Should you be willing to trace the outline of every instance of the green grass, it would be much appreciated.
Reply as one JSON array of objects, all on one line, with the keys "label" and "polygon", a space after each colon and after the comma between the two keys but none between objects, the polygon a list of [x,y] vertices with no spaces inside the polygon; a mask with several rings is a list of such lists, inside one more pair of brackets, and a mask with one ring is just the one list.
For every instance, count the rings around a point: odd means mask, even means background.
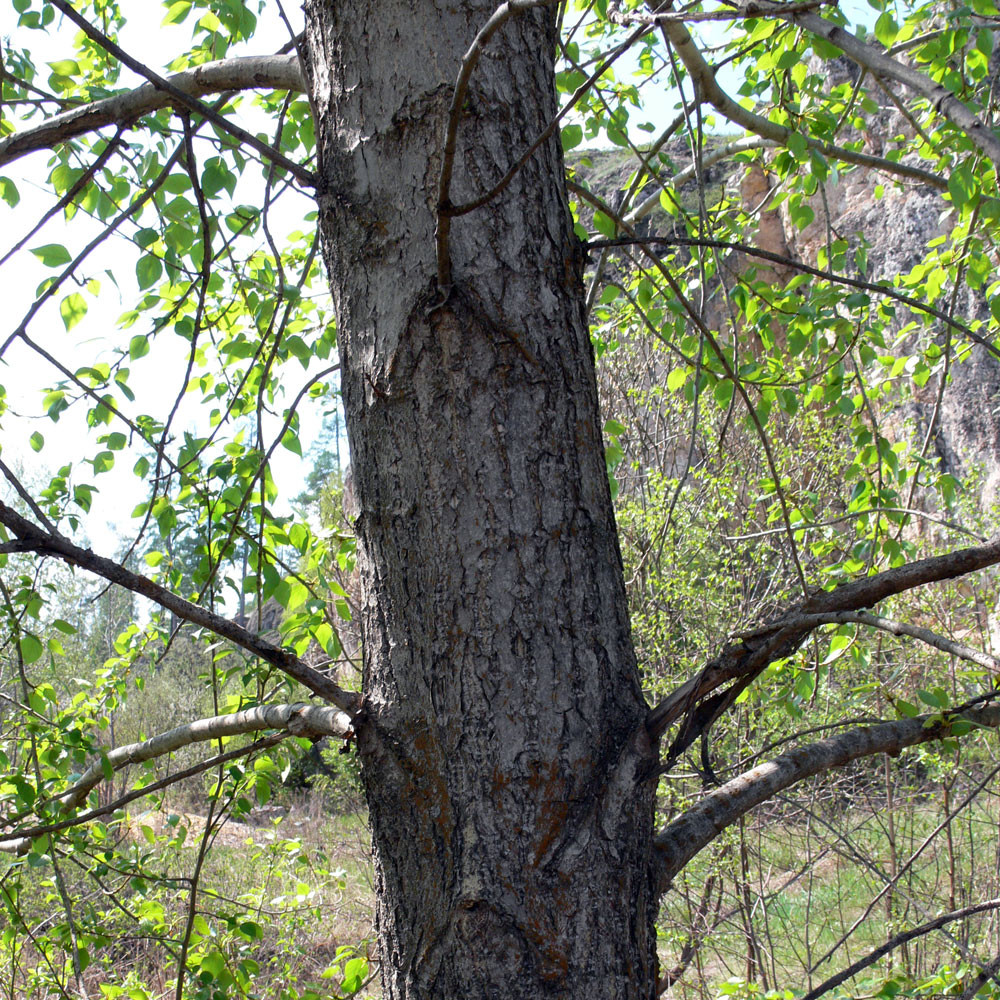
[{"label": "green grass", "polygon": [[[692,933],[699,946],[671,995],[691,1000],[777,989],[804,990],[847,965],[900,930],[920,924],[954,905],[959,907],[998,895],[1000,798],[991,790],[953,817],[951,847],[942,828],[941,785],[926,778],[909,790],[896,786],[891,840],[878,764],[850,786],[854,798],[834,797],[822,783],[803,789],[795,803],[775,803],[731,829],[689,866],[666,897],[661,916],[661,966],[668,970],[678,962]],[[320,797],[298,794],[281,822],[255,827],[228,822],[219,829],[201,872],[191,956],[211,967],[215,953],[229,970],[249,969],[258,995],[291,1000],[308,997],[313,982],[333,996],[350,958],[375,957],[372,928],[373,892],[368,830],[363,814],[329,816]],[[134,819],[127,835],[124,864],[101,875],[113,897],[101,898],[69,858],[60,863],[81,927],[100,930],[86,941],[90,963],[83,979],[94,997],[102,987],[143,988],[151,999],[171,993],[178,947],[189,912],[191,876],[199,854],[201,833],[197,815],[148,814]],[[50,865],[7,874],[5,886],[19,881],[25,932],[6,937],[0,950],[0,997],[40,998],[52,994],[51,981],[67,977],[68,952],[51,951],[52,971],[28,936],[63,919]],[[913,983],[960,964],[964,954],[995,955],[997,924],[987,916],[917,940],[864,973],[851,995],[872,995],[891,974]],[[951,792],[951,803],[960,802],[973,780],[960,777]],[[900,874],[890,893],[871,904],[894,870]],[[378,997],[374,982],[358,995]],[[233,984],[227,996],[244,995]],[[809,972],[830,949],[831,957]],[[699,905],[709,884],[708,904]]]}]

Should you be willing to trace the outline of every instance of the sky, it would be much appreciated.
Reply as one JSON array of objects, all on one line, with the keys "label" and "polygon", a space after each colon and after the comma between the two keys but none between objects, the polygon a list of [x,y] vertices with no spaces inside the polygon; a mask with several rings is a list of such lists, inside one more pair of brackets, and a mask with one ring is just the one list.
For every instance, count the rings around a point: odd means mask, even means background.
[{"label": "sky", "polygon": [[[0,427],[0,457],[8,466],[20,468],[27,480],[35,486],[63,464],[94,453],[95,444],[71,409],[56,424],[42,411],[43,390],[61,378],[46,361],[20,343],[14,343],[0,363],[0,383],[5,387],[10,408]],[[134,271],[136,250],[123,234],[117,234],[85,264],[82,273],[101,282],[100,296],[88,298],[88,315],[68,333],[59,314],[59,295],[50,301],[32,322],[28,334],[72,371],[103,357],[110,361],[113,347],[123,342],[123,333],[116,328],[119,316],[134,305],[138,292]],[[0,342],[4,341],[30,307],[40,281],[58,272],[45,266],[27,250],[54,243],[65,244],[73,254],[104,228],[79,212],[69,223],[59,213],[28,241],[26,249],[0,268],[3,305]],[[136,456],[125,449],[111,471],[88,479],[100,488],[85,524],[90,544],[100,553],[113,554],[129,534],[132,508],[146,498],[147,488],[131,471]],[[1,171],[15,181],[22,199],[14,210],[0,202],[0,257],[41,218],[54,201],[44,185],[49,155],[41,151],[18,160]],[[186,358],[177,349],[176,337],[173,343],[154,344],[150,355],[133,365],[129,383],[136,396],[135,412],[168,413],[183,379]],[[157,69],[162,67],[164,52],[183,51],[189,37],[189,26],[161,24],[166,9],[155,3],[122,4],[131,19],[119,37],[124,48]],[[41,32],[17,32],[18,42],[31,48],[36,65],[70,57],[76,26],[68,26],[48,36]],[[307,471],[301,458],[279,446],[272,462],[274,478],[285,485],[285,500],[297,494]],[[302,216],[314,206],[310,199],[285,197],[284,206],[271,217],[276,239],[303,227]],[[288,34],[271,3],[260,18],[259,38],[277,46]],[[191,395],[182,402],[175,427],[192,429],[206,418]],[[301,410],[303,444],[307,445],[319,431],[324,410],[306,406]],[[28,444],[34,432],[45,437],[44,449],[38,454]],[[144,83],[126,69],[121,77],[124,85]],[[148,331],[149,321],[142,319],[125,336]],[[7,35],[15,25],[0,19],[0,35]],[[9,5],[0,17],[14,19]],[[301,18],[301,11],[291,9],[289,14]],[[246,47],[230,54],[249,54]]]}]

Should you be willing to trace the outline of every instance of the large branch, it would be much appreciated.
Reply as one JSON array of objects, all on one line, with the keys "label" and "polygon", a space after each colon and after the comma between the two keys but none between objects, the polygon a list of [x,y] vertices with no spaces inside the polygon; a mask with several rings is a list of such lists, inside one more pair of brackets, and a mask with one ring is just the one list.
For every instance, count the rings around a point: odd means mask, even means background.
[{"label": "large branch", "polygon": [[183,599],[166,588],[92,551],[75,545],[63,536],[41,530],[0,501],[0,523],[9,529],[17,539],[18,551],[28,549],[40,555],[50,555],[95,574],[128,590],[146,597],[188,622],[211,631],[270,663],[318,695],[350,714],[356,713],[360,706],[360,695],[346,691],[329,678],[312,668],[292,652],[268,642],[234,622]]},{"label": "large branch", "polygon": [[[745,108],[726,93],[719,84],[712,68],[704,58],[684,24],[677,21],[669,21],[661,25],[661,30],[674,48],[692,79],[699,100],[705,100],[729,120],[761,138],[785,146],[793,135],[800,134],[808,146],[831,158],[896,175],[903,178],[918,181],[940,190],[947,190],[947,180],[942,176],[910,165],[855,151],[819,140],[774,122]],[[821,19],[815,15],[797,15]]]},{"label": "large branch", "polygon": [[124,65],[160,89],[172,95],[180,105],[212,122],[219,129],[260,153],[264,158],[285,169],[292,175],[308,186],[315,186],[315,177],[306,168],[286,157],[281,151],[270,146],[258,137],[230,121],[196,98],[192,97],[121,48],[113,39],[91,23],[66,0],[47,0],[50,4],[62,12],[65,17],[77,25],[84,34]]},{"label": "large branch", "polygon": [[[0,853],[26,853],[35,837],[83,824],[122,807],[129,802],[184,778],[203,771],[214,763],[222,763],[271,744],[287,735],[313,737],[331,736],[347,738],[354,734],[351,719],[339,710],[303,704],[255,707],[225,716],[212,717],[177,727],[147,740],[114,749],[92,765],[71,788],[47,801],[61,803],[64,814],[70,814],[81,805],[87,794],[111,773],[129,765],[154,759],[191,744],[273,729],[281,734],[223,754],[131,792],[112,803],[54,822],[26,828],[0,838]],[[23,816],[0,823],[9,827]]]},{"label": "large branch", "polygon": [[[900,83],[929,100],[935,109],[969,137],[972,141],[996,166],[1000,168],[1000,138],[989,128],[960,100],[945,87],[913,67],[900,62],[865,42],[838,25],[812,12],[784,13],[787,20],[827,40],[860,66],[870,71],[878,78],[887,78]],[[763,9],[779,11],[780,7],[764,0]]]},{"label": "large branch", "polygon": [[292,704],[253,707],[230,715],[210,717],[179,726],[143,741],[122,746],[110,751],[89,767],[72,787],[57,797],[68,810],[77,808],[96,785],[106,777],[106,767],[112,771],[160,757],[196,742],[202,742],[271,729],[285,730],[295,736],[332,736],[346,738],[353,732],[352,720],[346,713],[332,708],[298,703]]},{"label": "large branch", "polygon": [[[55,116],[34,127],[0,140],[0,166],[34,151],[51,148],[60,143],[106,126],[133,122],[145,115],[179,103],[175,95],[151,83],[130,91],[85,105]],[[306,89],[298,57],[292,54],[238,57],[205,64],[165,78],[172,88],[194,98],[221,92],[254,89],[269,89],[302,92]]]},{"label": "large branch", "polygon": [[687,738],[696,733],[698,725],[713,717],[719,704],[708,697],[728,682],[743,684],[759,674],[771,662],[792,655],[809,633],[821,624],[820,619],[802,620],[803,616],[820,616],[869,608],[890,597],[927,584],[952,579],[997,564],[1000,560],[1000,539],[999,535],[984,544],[917,561],[814,594],[773,621],[728,644],[695,676],[676,689],[651,711],[647,720],[647,729],[654,738],[659,738],[671,724],[683,715],[688,715]]},{"label": "large branch", "polygon": [[1000,726],[1000,706],[991,705],[967,710],[943,723],[938,716],[921,716],[853,729],[837,736],[791,750],[772,761],[758,766],[721,786],[662,830],[655,840],[659,858],[661,891],[665,891],[672,880],[691,859],[728,827],[751,809],[806,778],[828,771],[864,757],[883,753],[895,756],[905,748],[948,737],[955,722],[963,720],[982,727],[993,728]]}]

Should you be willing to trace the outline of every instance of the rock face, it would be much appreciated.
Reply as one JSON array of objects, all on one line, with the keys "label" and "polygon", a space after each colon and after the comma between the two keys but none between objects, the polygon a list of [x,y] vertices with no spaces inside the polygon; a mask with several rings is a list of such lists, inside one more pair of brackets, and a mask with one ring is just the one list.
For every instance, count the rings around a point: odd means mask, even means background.
[{"label": "rock face", "polygon": [[[858,245],[863,238],[868,247],[867,281],[891,281],[896,275],[908,273],[925,255],[930,241],[949,232],[948,204],[936,190],[914,183],[898,185],[872,169],[855,168],[826,183],[808,202],[816,217],[801,231],[791,221],[786,203],[779,209],[761,213],[756,241],[766,249],[812,264],[830,236]],[[962,480],[978,482],[983,508],[988,508],[1000,499],[1000,362],[985,349],[977,344],[966,358],[950,365],[950,381],[937,407],[937,381],[932,381],[913,407],[912,418],[921,438],[933,421],[932,446],[943,468]],[[911,133],[911,126],[890,103],[870,117],[871,128],[862,134],[871,151],[880,155],[895,135]],[[988,308],[984,292],[963,288],[956,300],[956,316],[966,321],[988,319]],[[746,205],[758,204],[769,183],[759,165],[746,172],[739,184]],[[853,78],[856,67],[845,59],[826,64],[832,85]],[[943,347],[947,332],[942,323],[934,335]],[[912,317],[900,309],[896,324],[901,327]],[[953,337],[952,350],[967,348],[966,340]]]},{"label": "rock face", "polygon": [[[891,281],[898,275],[907,273],[926,256],[929,242],[950,231],[949,204],[936,189],[913,182],[900,184],[872,169],[840,165],[834,176],[807,201],[815,217],[803,230],[793,224],[787,202],[770,210],[766,206],[778,189],[765,160],[748,168],[709,158],[711,165],[704,171],[709,201],[723,188],[736,193],[746,212],[758,218],[756,232],[747,234],[747,240],[773,253],[812,265],[829,239],[846,239],[851,246],[867,245],[867,281]],[[1000,362],[978,344],[968,353],[968,341],[959,333],[952,338],[949,382],[939,402],[939,382],[933,378],[907,412],[908,434],[922,443],[931,427],[929,456],[940,459],[940,467],[978,491],[984,511],[1000,500]],[[602,153],[588,152],[569,159],[577,177],[613,206],[618,206],[635,165],[633,158],[610,151]],[[895,146],[894,137],[912,135],[913,127],[880,88],[869,84],[867,94],[880,106],[866,115],[865,131],[841,134],[841,139],[863,139],[867,152],[884,156]],[[956,317],[967,322],[989,318],[985,293],[964,288],[955,300]],[[844,57],[813,66],[812,72],[825,74],[830,86],[858,82],[858,67]],[[686,235],[682,223],[663,214],[644,216],[635,224],[640,234]],[[757,261],[752,262],[758,277],[784,284],[794,275],[794,268]],[[686,139],[675,138],[662,149],[679,171],[691,161]],[[681,189],[681,200],[693,214],[697,211],[694,179]],[[943,348],[948,338],[944,323],[929,332]],[[726,324],[725,316],[712,314],[715,304],[709,301],[705,314],[710,323]],[[711,135],[706,138],[706,154],[727,140]],[[750,265],[750,261],[737,254],[730,262],[735,271]],[[912,316],[901,307],[897,312],[897,329],[909,322]],[[580,205],[584,222],[588,222],[592,211],[586,204]],[[948,309],[947,288],[937,307]],[[1000,56],[995,56],[996,70],[1000,75]],[[926,160],[914,163],[928,169]]]}]

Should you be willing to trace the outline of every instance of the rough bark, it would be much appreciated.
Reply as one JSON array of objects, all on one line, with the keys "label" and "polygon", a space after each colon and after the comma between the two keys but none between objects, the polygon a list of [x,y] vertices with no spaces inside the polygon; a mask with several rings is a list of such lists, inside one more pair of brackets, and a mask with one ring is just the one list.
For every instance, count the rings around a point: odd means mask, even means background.
[{"label": "rough bark", "polygon": [[[378,932],[387,998],[651,997],[656,986],[650,744],[632,646],[602,445],[592,354],[583,310],[582,260],[567,212],[559,141],[547,142],[497,201],[451,222],[451,294],[435,286],[436,199],[447,115],[462,56],[495,5],[311,0],[306,6],[310,88],[318,122],[320,229],[340,325],[344,395],[358,508],[356,524],[364,592],[365,712],[357,727],[374,838]],[[557,44],[552,9],[521,11],[500,29],[472,76],[458,139],[451,199],[461,204],[489,189],[555,112],[552,59]]]}]

